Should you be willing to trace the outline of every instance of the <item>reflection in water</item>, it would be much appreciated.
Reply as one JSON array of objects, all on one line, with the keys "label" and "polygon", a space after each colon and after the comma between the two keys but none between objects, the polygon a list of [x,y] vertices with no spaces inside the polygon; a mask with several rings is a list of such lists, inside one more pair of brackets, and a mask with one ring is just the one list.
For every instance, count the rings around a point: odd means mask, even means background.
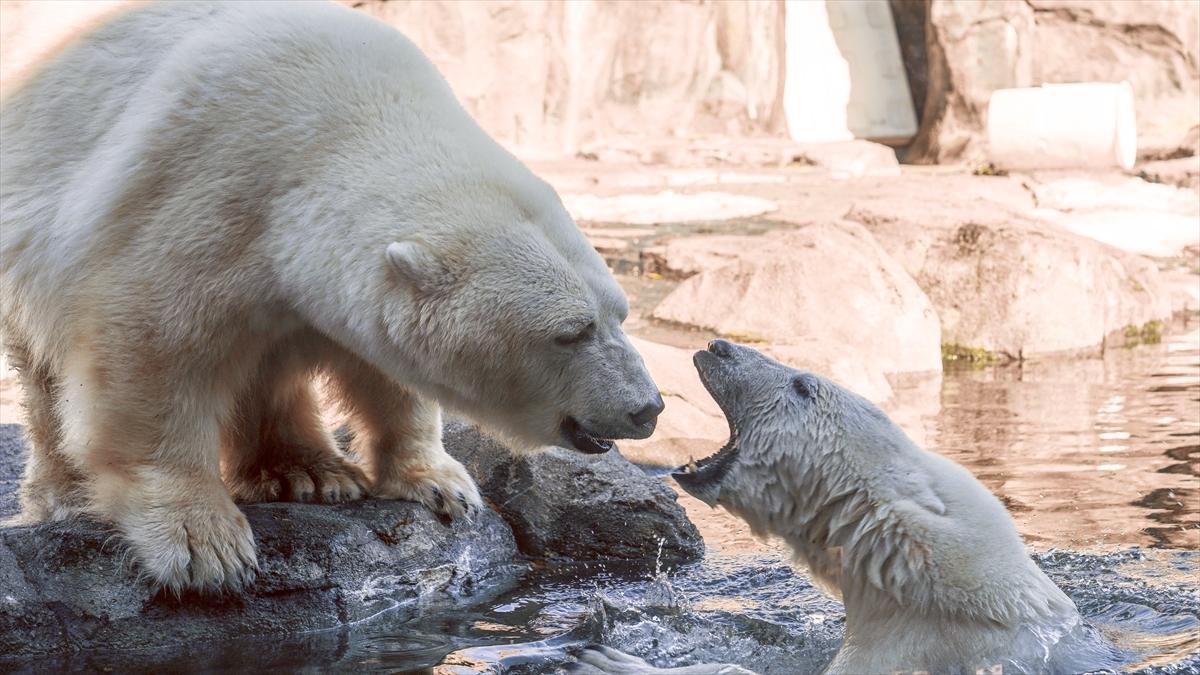
[{"label": "reflection in water", "polygon": [[1200,549],[1200,384],[1200,330],[1193,327],[1170,336],[1163,345],[1109,350],[1103,359],[1032,362],[1017,366],[947,372],[942,387],[940,409],[919,419],[927,447],[967,466],[1009,506],[1026,541],[1038,546],[1082,548],[1098,545],[1134,545]]}]

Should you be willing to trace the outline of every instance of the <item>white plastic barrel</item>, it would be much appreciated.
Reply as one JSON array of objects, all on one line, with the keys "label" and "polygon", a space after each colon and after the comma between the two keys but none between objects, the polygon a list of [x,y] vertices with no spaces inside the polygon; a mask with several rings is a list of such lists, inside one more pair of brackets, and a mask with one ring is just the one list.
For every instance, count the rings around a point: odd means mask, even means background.
[{"label": "white plastic barrel", "polygon": [[990,97],[987,122],[990,160],[998,166],[1005,168],[1035,168],[1110,167],[1132,168],[1136,158],[1136,124],[1132,86],[1126,81],[1117,84],[1100,83],[1048,84],[1039,87],[995,90]]}]

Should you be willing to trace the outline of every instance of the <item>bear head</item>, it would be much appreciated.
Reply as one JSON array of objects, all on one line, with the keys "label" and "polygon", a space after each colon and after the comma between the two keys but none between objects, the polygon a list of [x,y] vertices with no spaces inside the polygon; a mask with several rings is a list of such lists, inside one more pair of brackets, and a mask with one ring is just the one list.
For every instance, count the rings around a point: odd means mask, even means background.
[{"label": "bear head", "polygon": [[391,281],[384,319],[390,342],[403,352],[405,378],[444,405],[489,429],[518,450],[555,445],[588,453],[602,453],[613,447],[612,439],[649,437],[664,406],[660,393],[622,328],[629,310],[627,300],[603,262],[556,200],[550,218],[518,217],[498,227],[493,223],[420,231],[386,246],[386,255]]}]

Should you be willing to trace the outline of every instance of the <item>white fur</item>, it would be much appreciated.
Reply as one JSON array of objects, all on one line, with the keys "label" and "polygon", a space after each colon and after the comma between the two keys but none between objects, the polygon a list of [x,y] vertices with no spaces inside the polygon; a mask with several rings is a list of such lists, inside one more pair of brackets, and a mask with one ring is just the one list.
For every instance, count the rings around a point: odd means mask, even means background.
[{"label": "white fur", "polygon": [[[827,673],[885,672],[900,669],[939,672],[973,671],[1002,663],[1019,668],[1047,668],[1046,651],[1081,622],[1075,606],[1029,558],[1006,508],[964,468],[918,447],[872,403],[817,375],[796,372],[743,348],[734,357],[749,362],[738,404],[738,459],[721,485],[719,502],[747,522],[755,533],[782,537],[818,583],[846,604],[846,638]],[[802,377],[808,396],[799,394],[791,382]]]},{"label": "white fur", "polygon": [[[821,588],[844,602],[846,613],[846,638],[825,673],[844,674],[903,672],[972,673],[1000,667],[1006,672],[1059,672],[1072,670],[1054,648],[1082,624],[1074,603],[1032,562],[1004,505],[967,471],[952,461],[919,448],[874,404],[822,377],[789,368],[753,350],[723,342],[695,358],[703,380],[731,422],[732,437],[724,472],[707,473],[703,461],[691,476],[679,476],[679,484],[703,500],[724,507],[747,522],[756,535],[782,537]],[[614,658],[606,665],[606,651],[593,651],[581,671],[634,672]],[[693,673],[718,673],[723,666],[693,666]],[[660,673],[647,665],[636,672]],[[708,459],[710,469],[722,463]]]},{"label": "white fur", "polygon": [[[456,516],[481,505],[474,482],[440,444],[440,405],[450,406],[527,447],[557,443],[564,415],[608,436],[637,434],[627,418],[658,393],[620,328],[628,308],[619,288],[548,187],[488,137],[458,105],[445,81],[412,43],[382,23],[332,3],[168,3],[139,7],[110,21],[66,48],[4,102],[0,214],[0,307],[6,347],[23,374],[33,447],[22,492],[24,523],[87,509],[116,522],[155,581],[175,589],[236,587],[248,579],[254,566],[252,534],[222,485],[222,475],[238,499],[354,499],[368,482],[362,471],[339,455],[317,419],[309,376],[324,371],[355,420],[373,491],[384,496],[414,498]],[[592,322],[595,338],[565,348],[554,339]]]}]

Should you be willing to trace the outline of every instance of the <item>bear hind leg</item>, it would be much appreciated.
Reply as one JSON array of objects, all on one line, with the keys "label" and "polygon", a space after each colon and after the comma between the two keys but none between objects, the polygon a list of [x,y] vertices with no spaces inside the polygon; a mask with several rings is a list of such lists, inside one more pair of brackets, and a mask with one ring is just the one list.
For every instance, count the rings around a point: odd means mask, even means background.
[{"label": "bear hind leg", "polygon": [[241,502],[289,501],[335,503],[356,500],[366,495],[368,481],[362,470],[342,455],[321,419],[317,397],[305,371],[289,371],[277,363],[268,363],[261,371],[265,374],[240,397],[229,434],[225,443],[224,478],[235,499]]},{"label": "bear hind leg", "polygon": [[24,476],[18,491],[21,511],[6,522],[10,525],[27,525],[52,520],[63,520],[83,512],[86,507],[86,492],[83,477],[62,452],[62,425],[58,410],[59,379],[48,364],[34,359],[25,342],[17,339],[10,327],[5,348],[12,365],[17,371],[23,394],[23,406],[26,412],[26,437],[28,445]]}]

